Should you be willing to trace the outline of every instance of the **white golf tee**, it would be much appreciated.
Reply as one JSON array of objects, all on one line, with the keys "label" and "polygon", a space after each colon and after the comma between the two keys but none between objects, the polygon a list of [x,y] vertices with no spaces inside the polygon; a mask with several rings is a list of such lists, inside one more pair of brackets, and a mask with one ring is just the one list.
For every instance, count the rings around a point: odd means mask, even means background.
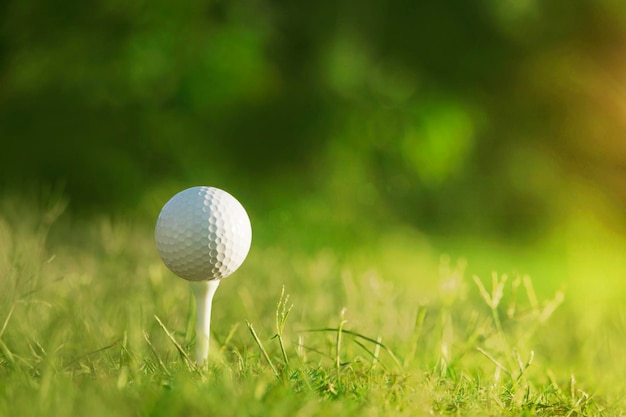
[{"label": "white golf tee", "polygon": [[196,301],[196,361],[199,366],[204,366],[207,362],[209,347],[212,300],[220,282],[219,278],[206,281],[190,281],[190,285]]}]

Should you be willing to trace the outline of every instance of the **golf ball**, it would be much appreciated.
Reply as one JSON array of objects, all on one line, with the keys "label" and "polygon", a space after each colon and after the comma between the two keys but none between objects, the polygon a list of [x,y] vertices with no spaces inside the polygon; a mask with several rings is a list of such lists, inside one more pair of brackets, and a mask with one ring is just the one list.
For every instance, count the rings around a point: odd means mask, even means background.
[{"label": "golf ball", "polygon": [[157,249],[166,266],[178,276],[191,281],[213,280],[225,278],[241,266],[249,251],[252,237],[250,220],[244,208],[232,195],[218,188],[203,186],[198,186],[181,191],[170,199],[161,210],[156,224],[155,235]]}]

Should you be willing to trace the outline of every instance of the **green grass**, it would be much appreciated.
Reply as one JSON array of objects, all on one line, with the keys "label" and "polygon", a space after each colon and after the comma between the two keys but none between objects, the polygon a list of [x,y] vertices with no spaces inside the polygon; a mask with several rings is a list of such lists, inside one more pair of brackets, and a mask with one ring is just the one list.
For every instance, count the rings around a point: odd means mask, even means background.
[{"label": "green grass", "polygon": [[244,266],[220,285],[213,306],[213,335],[208,369],[197,369],[186,353],[193,351],[192,297],[186,282],[172,275],[160,262],[153,245],[151,223],[109,218],[78,220],[62,215],[63,205],[57,202],[33,211],[24,203],[10,199],[0,210],[0,415],[184,416],[325,416],[513,415],[624,416],[626,311],[619,303],[581,311],[582,298],[570,299],[568,288],[560,291],[560,285],[537,285],[525,274],[473,276],[470,263],[442,257],[418,239],[399,234],[339,256],[330,247],[313,252],[256,240]]}]

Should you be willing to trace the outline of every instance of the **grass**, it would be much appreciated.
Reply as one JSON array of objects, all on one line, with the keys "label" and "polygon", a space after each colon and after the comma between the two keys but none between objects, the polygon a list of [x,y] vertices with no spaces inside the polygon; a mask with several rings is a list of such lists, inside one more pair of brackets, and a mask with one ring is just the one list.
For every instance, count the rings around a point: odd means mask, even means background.
[{"label": "grass", "polygon": [[340,256],[328,249],[311,252],[256,241],[244,266],[221,284],[213,305],[213,336],[208,369],[198,369],[188,355],[194,346],[192,297],[186,282],[173,276],[161,263],[153,245],[151,225],[129,220],[96,219],[78,220],[62,215],[64,206],[58,199],[35,210],[16,200],[5,201],[0,212],[0,415],[39,416],[43,415],[138,416],[209,415],[242,416],[288,415],[297,416],[373,416],[468,415],[623,416],[626,366],[622,347],[626,341],[626,311],[619,305],[581,312],[566,291],[538,289],[526,274],[474,276],[464,262],[436,256],[417,244],[408,244],[404,235],[383,244],[392,251],[373,258],[368,248]]}]

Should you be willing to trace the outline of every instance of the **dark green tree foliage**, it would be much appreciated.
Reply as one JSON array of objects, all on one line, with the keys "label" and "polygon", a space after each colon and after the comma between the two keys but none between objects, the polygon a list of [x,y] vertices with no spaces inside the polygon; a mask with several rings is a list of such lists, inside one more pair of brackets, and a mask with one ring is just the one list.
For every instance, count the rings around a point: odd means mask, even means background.
[{"label": "dark green tree foliage", "polygon": [[0,174],[5,188],[31,183],[62,183],[76,208],[134,205],[142,191],[167,181],[203,182],[212,178],[227,178],[242,188],[260,193],[284,188],[286,194],[314,192],[332,197],[337,176],[346,182],[344,199],[351,200],[349,190],[372,187],[367,204],[383,206],[406,221],[439,230],[485,230],[516,235],[544,225],[559,208],[558,195],[563,179],[578,176],[595,183],[622,204],[626,203],[623,99],[626,83],[622,46],[626,37],[626,7],[617,2],[398,1],[328,2],[133,1],[103,0],[92,2],[13,0],[1,5],[0,58]]}]

